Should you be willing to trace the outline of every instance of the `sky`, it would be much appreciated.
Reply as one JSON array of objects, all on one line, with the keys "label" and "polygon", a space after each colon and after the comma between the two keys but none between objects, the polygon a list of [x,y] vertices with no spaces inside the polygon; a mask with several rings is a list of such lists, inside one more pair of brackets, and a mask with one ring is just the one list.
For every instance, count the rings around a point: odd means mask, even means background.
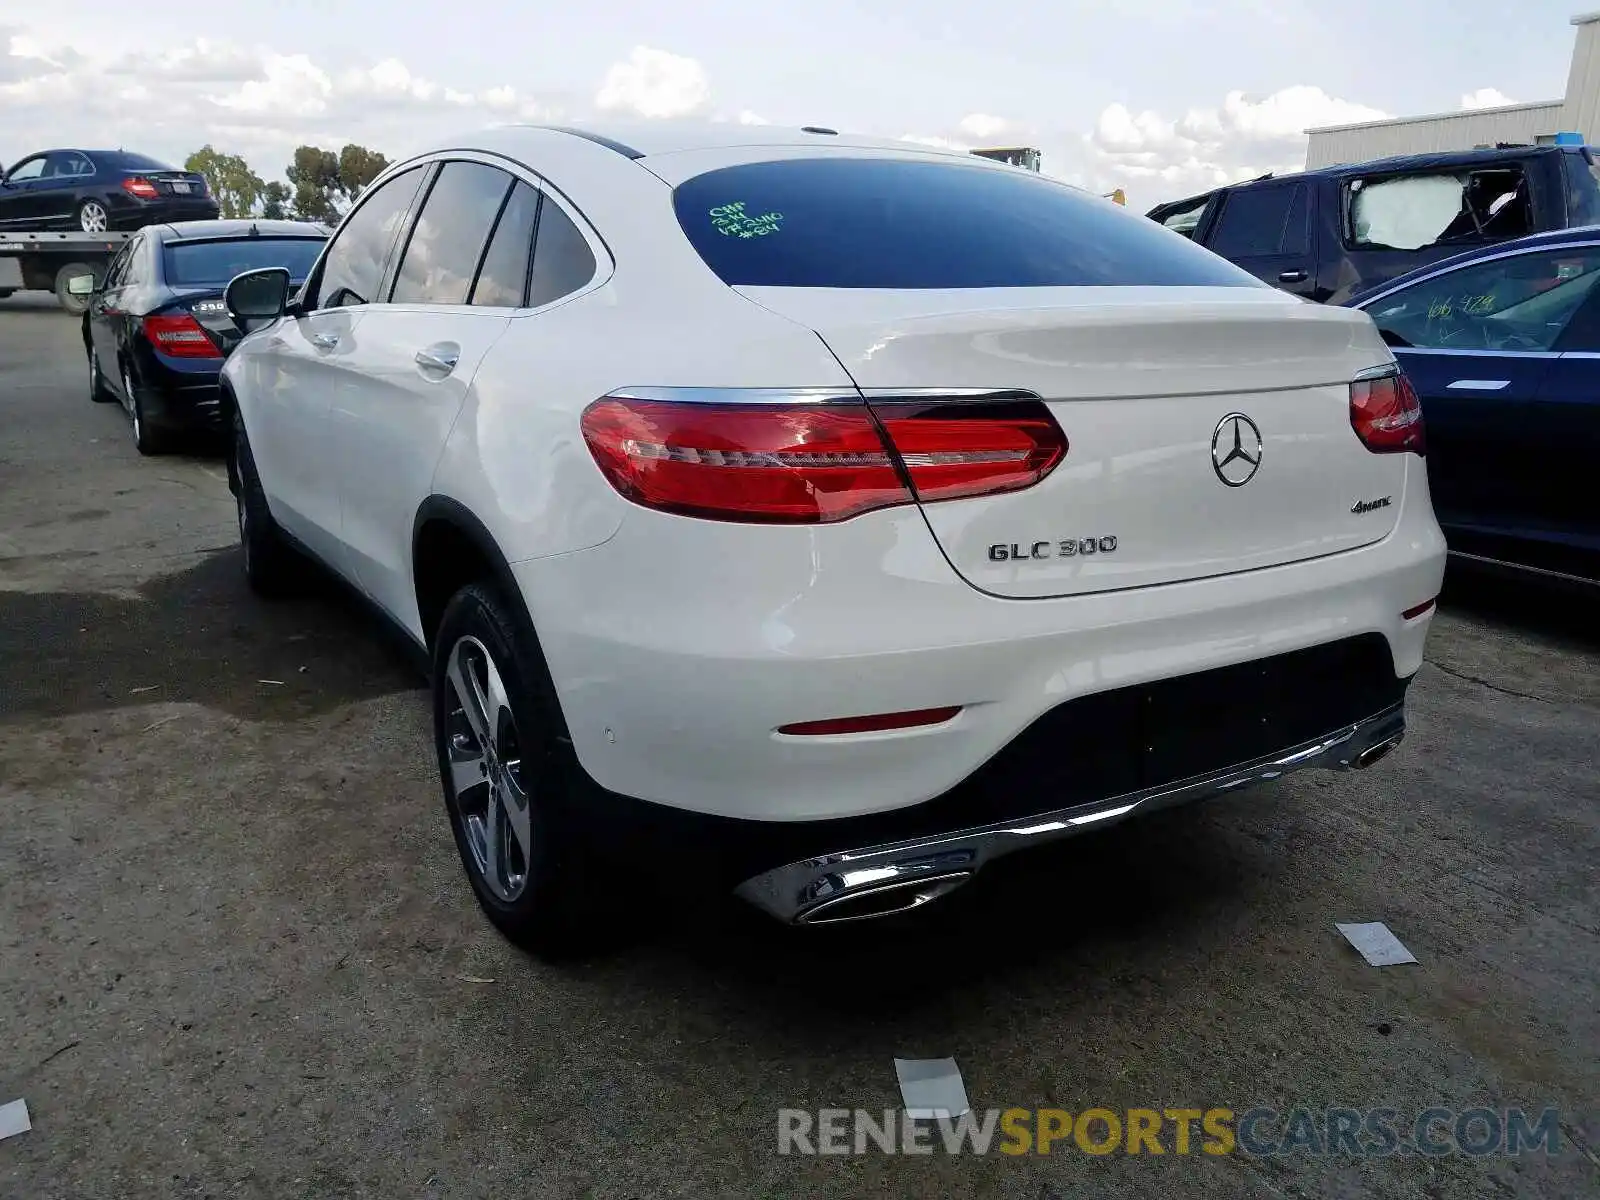
[{"label": "sky", "polygon": [[805,0],[801,3],[701,0],[677,7],[635,0],[523,1],[290,0],[168,9],[97,0],[51,0],[0,18],[0,163],[55,146],[131,148],[178,164],[203,143],[245,157],[264,178],[280,177],[295,145],[361,143],[396,158],[442,137],[514,120],[579,124],[612,116],[806,124],[954,146],[1031,145],[1043,150],[1045,172],[1103,193],[1120,186],[1139,209],[1238,178],[1304,166],[1306,127],[1562,97],[1580,7],[1544,0],[1119,0],[1104,4],[1057,0],[978,4],[963,0]]}]

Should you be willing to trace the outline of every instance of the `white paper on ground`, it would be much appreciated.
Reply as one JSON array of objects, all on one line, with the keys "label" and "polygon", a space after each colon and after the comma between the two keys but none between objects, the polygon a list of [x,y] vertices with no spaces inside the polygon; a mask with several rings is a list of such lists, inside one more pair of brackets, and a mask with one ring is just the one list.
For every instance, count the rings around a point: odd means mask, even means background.
[{"label": "white paper on ground", "polygon": [[1382,967],[1419,962],[1382,922],[1369,923],[1336,923],[1336,928],[1363,956],[1370,965]]},{"label": "white paper on ground", "polygon": [[928,1120],[942,1117],[953,1120],[970,1111],[964,1085],[957,1065],[953,1059],[915,1060],[895,1058],[894,1062],[907,1116],[913,1119]]},{"label": "white paper on ground", "polygon": [[0,1140],[32,1129],[25,1100],[19,1099],[0,1106]]}]

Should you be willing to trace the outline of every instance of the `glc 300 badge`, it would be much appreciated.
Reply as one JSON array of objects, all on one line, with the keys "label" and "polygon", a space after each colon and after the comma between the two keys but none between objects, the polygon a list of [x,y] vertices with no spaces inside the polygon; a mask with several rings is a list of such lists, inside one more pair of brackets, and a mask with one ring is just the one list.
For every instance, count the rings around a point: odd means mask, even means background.
[{"label": "glc 300 badge", "polygon": [[1019,561],[1033,561],[1092,555],[1098,553],[1114,553],[1118,547],[1118,539],[1113,534],[1076,539],[1042,540],[1027,544],[1014,543],[990,545],[988,552],[989,559],[994,562]]}]

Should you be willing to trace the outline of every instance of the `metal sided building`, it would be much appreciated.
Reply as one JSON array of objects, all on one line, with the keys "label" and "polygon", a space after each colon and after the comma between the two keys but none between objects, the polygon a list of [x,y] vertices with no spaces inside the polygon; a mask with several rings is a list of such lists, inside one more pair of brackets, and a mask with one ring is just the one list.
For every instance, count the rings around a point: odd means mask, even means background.
[{"label": "metal sided building", "polygon": [[1306,169],[1361,162],[1395,155],[1490,148],[1500,143],[1543,144],[1600,139],[1600,11],[1572,18],[1576,36],[1564,99],[1364,123],[1310,129]]}]

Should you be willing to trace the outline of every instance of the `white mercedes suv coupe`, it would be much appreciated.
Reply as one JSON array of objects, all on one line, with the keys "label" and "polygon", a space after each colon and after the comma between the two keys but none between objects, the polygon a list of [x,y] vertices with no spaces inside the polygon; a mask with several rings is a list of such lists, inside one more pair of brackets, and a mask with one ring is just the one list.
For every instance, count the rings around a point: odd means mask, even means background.
[{"label": "white mercedes suv coupe", "polygon": [[313,558],[350,584],[427,655],[445,805],[474,894],[504,934],[543,953],[577,950],[618,880],[655,867],[733,890],[785,922],[821,923],[903,912],[948,892],[1005,853],[1305,767],[1363,768],[1398,744],[1446,556],[1428,493],[1420,405],[1367,315],[1289,297],[1143,217],[1031,172],[973,157],[834,133],[710,125],[611,131],[512,126],[473,135],[393,166],[364,193],[294,297],[282,271],[239,275],[227,301],[245,336],[221,375],[245,568],[258,592],[281,592]]}]

